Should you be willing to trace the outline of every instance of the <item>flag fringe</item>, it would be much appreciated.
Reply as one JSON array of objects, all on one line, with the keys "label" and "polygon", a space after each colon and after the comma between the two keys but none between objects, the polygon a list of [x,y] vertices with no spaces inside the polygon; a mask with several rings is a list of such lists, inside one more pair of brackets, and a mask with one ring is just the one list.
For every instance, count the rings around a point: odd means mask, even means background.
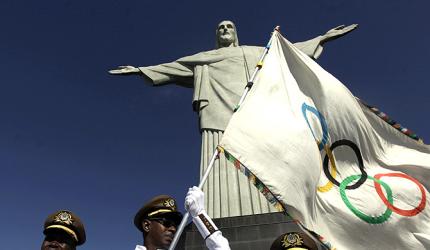
[{"label": "flag fringe", "polygon": [[373,113],[381,119],[400,132],[405,135],[412,139],[413,139],[420,143],[424,144],[422,138],[418,137],[416,133],[413,132],[409,129],[403,126],[394,120],[390,118],[387,114],[381,111],[377,108],[373,106],[369,105],[362,100],[358,98],[357,99],[358,101],[366,107]]},{"label": "flag fringe", "polygon": [[235,167],[237,169],[241,171],[248,179],[265,197],[279,212],[283,212],[285,214],[289,216],[288,212],[286,211],[285,207],[272,193],[264,184],[260,179],[256,177],[253,173],[230,153],[220,146],[217,147],[219,152],[224,154],[227,160],[231,162]]}]

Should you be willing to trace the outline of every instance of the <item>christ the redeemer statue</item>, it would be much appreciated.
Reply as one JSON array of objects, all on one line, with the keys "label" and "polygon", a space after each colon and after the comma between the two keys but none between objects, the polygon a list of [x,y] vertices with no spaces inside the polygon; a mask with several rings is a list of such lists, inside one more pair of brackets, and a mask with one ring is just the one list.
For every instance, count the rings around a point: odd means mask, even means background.
[{"label": "christ the redeemer statue", "polygon": [[[201,137],[202,135],[200,176],[202,176],[221,138],[236,105],[264,49],[263,47],[249,46],[239,46],[236,29],[234,23],[230,21],[222,21],[218,26],[216,32],[216,49],[181,58],[173,62],[146,67],[121,66],[116,69],[112,70],[108,73],[125,75],[134,74],[142,76],[154,86],[159,86],[172,83],[194,89],[192,105],[194,110],[199,116]],[[240,172],[221,154],[203,188],[205,195],[205,206],[209,215],[214,218],[227,217],[274,212],[277,211],[254,186],[248,181],[247,177]],[[358,25],[351,25],[346,27],[340,26],[330,30],[325,34],[304,42],[296,43],[295,46],[312,58],[316,59],[320,56],[324,43],[342,36],[354,30]]]}]

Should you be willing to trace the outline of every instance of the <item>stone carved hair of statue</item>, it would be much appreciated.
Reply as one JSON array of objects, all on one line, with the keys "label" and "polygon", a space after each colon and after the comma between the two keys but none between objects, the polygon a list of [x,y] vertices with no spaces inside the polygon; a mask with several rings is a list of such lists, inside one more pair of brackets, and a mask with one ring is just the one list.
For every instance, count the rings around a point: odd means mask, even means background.
[{"label": "stone carved hair of statue", "polygon": [[219,41],[219,29],[220,25],[228,22],[232,24],[234,30],[235,30],[233,46],[235,47],[239,46],[239,42],[238,38],[237,31],[235,24],[232,21],[228,20],[223,20],[217,25],[216,32],[216,43],[215,48],[218,49],[222,47]]}]

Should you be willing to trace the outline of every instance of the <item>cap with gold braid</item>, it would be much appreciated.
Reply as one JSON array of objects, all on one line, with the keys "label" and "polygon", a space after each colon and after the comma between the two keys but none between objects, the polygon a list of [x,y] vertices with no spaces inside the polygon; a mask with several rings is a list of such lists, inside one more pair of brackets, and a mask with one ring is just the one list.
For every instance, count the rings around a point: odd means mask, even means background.
[{"label": "cap with gold braid", "polygon": [[86,240],[86,236],[84,226],[79,217],[78,217],[73,213],[69,211],[65,210],[60,210],[48,216],[49,217],[45,220],[43,233],[46,235],[51,230],[57,229],[58,230],[62,230],[69,234],[76,242],[76,245],[82,245]]},{"label": "cap with gold braid", "polygon": [[176,202],[173,198],[167,195],[160,195],[153,198],[149,201],[139,210],[135,216],[134,221],[135,226],[141,231],[143,232],[142,223],[143,219],[148,219],[160,217],[167,217],[174,221],[178,224],[181,222],[183,216],[177,209]]},{"label": "cap with gold braid", "polygon": [[310,236],[303,232],[289,232],[283,234],[276,239],[272,244],[270,250],[287,250],[285,249],[294,250],[317,250],[318,248],[315,242]]}]

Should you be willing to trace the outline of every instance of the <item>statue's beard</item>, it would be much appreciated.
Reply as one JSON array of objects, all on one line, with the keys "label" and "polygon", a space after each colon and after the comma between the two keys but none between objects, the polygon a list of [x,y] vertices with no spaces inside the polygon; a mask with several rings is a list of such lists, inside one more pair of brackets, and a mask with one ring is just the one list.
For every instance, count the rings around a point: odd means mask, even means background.
[{"label": "statue's beard", "polygon": [[227,34],[229,35],[221,35],[219,38],[219,43],[221,46],[222,47],[228,47],[235,43],[234,42],[235,40],[231,34]]}]

